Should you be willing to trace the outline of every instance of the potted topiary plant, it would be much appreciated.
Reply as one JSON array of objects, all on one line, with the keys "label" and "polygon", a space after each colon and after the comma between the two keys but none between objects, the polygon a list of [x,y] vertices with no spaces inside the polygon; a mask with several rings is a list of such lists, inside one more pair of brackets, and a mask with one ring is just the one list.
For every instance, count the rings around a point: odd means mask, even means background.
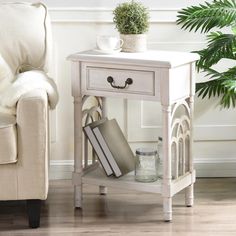
[{"label": "potted topiary plant", "polygon": [[210,78],[209,81],[197,84],[196,89],[198,93],[198,96],[202,96],[202,98],[216,96],[220,97],[220,104],[224,107],[236,107],[236,66],[230,68],[223,72],[218,71],[212,67],[224,58],[236,60],[236,4],[235,0],[214,0],[210,3],[201,4],[198,6],[193,6],[180,10],[178,17],[177,24],[181,24],[183,29],[198,31],[206,33],[213,29],[217,28],[221,29],[227,27],[229,33],[221,32],[222,31],[211,32],[207,35],[208,43],[207,47],[197,52],[200,56],[200,60],[196,64],[198,70],[205,71]]},{"label": "potted topiary plant", "polygon": [[149,28],[149,11],[145,6],[140,3],[136,2],[132,0],[131,2],[127,3],[123,3],[118,5],[113,12],[114,16],[113,20],[119,33],[120,33],[120,37],[124,42],[122,47],[122,51],[129,52],[142,52],[146,50],[146,33]]}]

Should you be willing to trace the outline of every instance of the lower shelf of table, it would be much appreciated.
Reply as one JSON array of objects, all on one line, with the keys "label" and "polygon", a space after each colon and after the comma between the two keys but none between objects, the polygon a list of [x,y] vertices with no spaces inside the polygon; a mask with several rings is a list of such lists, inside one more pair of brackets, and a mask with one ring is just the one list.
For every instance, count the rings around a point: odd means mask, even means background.
[{"label": "lower shelf of table", "polygon": [[[102,171],[101,167],[97,167],[83,175],[82,180],[83,184],[87,184],[99,186],[103,186],[116,188],[120,188],[129,190],[133,190],[153,193],[157,193],[162,194],[163,190],[163,186],[162,181],[163,180],[159,179],[157,181],[149,183],[144,183],[135,181],[134,174],[134,172],[132,172],[127,175],[123,176],[119,178],[113,177],[114,176],[107,177],[103,170]],[[195,172],[193,173],[188,173],[176,180],[173,180],[170,187],[170,194],[171,196],[185,188],[194,182],[195,182]]]}]

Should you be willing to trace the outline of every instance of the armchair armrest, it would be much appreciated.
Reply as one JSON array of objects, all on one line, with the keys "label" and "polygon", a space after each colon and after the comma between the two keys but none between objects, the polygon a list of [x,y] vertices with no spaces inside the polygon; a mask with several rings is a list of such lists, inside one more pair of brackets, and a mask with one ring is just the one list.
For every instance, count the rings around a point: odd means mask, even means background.
[{"label": "armchair armrest", "polygon": [[18,143],[18,161],[17,165],[19,166],[17,175],[18,181],[18,199],[46,199],[48,190],[48,101],[46,92],[38,89],[26,94],[18,101],[16,114]]}]

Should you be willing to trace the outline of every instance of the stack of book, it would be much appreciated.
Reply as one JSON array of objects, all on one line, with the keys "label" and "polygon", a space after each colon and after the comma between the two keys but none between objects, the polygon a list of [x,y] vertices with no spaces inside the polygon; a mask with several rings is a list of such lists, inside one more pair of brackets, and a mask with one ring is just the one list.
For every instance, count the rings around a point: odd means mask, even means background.
[{"label": "stack of book", "polygon": [[107,176],[113,175],[119,177],[128,173],[134,170],[135,166],[134,154],[133,153],[117,122],[115,119],[109,120],[107,118],[91,123],[83,128],[84,132],[88,138],[97,155],[100,162]]}]

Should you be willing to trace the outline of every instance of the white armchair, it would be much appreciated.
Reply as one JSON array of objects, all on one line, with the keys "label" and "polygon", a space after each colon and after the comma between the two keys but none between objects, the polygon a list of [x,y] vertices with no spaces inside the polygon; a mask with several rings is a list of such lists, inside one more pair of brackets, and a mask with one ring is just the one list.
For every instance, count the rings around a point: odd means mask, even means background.
[{"label": "white armchair", "polygon": [[[48,119],[48,97],[46,91],[39,89],[24,94],[19,100],[16,109],[16,115],[0,113],[0,184],[1,188],[0,195],[0,200],[27,200],[27,205],[29,220],[29,226],[36,229],[40,224],[40,208],[41,200],[47,199],[48,187],[48,160],[49,156]],[[0,4],[0,54],[8,65],[13,75],[22,72],[34,69],[41,70],[47,73],[51,40],[50,39],[50,21],[49,21],[46,8],[41,4],[7,3],[5,4]],[[32,80],[36,80],[37,76],[33,76]]]}]

